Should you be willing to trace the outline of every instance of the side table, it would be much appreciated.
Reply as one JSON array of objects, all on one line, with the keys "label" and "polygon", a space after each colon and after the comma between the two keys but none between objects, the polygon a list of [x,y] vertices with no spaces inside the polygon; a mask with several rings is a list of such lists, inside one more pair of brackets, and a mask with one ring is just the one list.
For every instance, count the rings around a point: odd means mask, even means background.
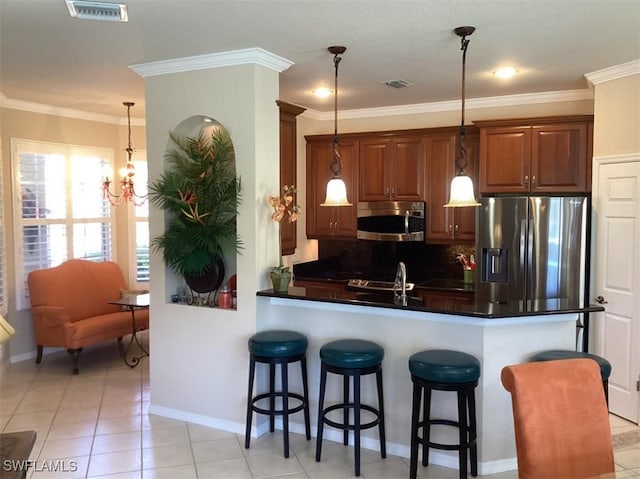
[{"label": "side table", "polygon": [[[131,312],[132,324],[132,332],[130,340],[124,352],[124,361],[128,366],[132,368],[138,365],[141,359],[149,356],[149,351],[141,344],[137,335],[138,329],[136,325],[135,312],[138,309],[148,309],[150,304],[150,295],[148,293],[144,294],[127,296],[118,300],[109,301],[109,304],[121,305]],[[128,355],[134,341],[142,352],[142,354],[138,356],[133,356],[129,362]]]}]

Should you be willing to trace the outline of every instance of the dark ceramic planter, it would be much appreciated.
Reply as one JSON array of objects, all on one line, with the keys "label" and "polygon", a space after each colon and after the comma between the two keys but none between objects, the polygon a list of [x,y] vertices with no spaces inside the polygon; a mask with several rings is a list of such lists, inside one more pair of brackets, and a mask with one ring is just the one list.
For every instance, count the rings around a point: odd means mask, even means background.
[{"label": "dark ceramic planter", "polygon": [[184,275],[184,278],[188,286],[194,291],[198,293],[207,293],[218,289],[222,283],[225,273],[224,263],[221,259],[217,259],[210,269],[201,276]]}]

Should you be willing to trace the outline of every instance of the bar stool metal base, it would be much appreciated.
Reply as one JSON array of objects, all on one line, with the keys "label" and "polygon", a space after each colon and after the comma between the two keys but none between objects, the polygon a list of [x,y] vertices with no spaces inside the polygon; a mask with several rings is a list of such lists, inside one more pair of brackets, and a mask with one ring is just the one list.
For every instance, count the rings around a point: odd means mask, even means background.
[{"label": "bar stool metal base", "polygon": [[[321,367],[321,377],[318,410],[318,425],[316,451],[316,462],[320,462],[321,458],[323,431],[325,424],[332,427],[343,430],[343,444],[348,445],[349,430],[354,432],[354,448],[355,476],[360,476],[360,431],[378,426],[379,430],[381,458],[386,458],[386,453],[382,375],[382,368],[380,364],[365,368],[343,368],[331,366],[322,362]],[[324,400],[327,376],[328,372],[343,376],[343,402],[324,408]],[[361,376],[376,373],[376,380],[378,400],[378,408],[361,403]],[[343,409],[343,422],[339,422],[329,419],[328,414],[339,409]],[[365,423],[361,423],[360,410],[368,411],[374,415],[374,419]],[[353,401],[349,401],[350,378],[353,377]],[[353,409],[353,423],[350,422],[350,413]]]},{"label": "bar stool metal base", "polygon": [[[310,420],[308,394],[308,385],[306,353],[287,357],[263,357],[254,355],[250,355],[250,362],[245,439],[245,448],[249,449],[250,443],[252,416],[253,412],[269,416],[270,432],[275,432],[275,418],[281,415],[283,424],[284,457],[288,458],[290,454],[289,439],[289,415],[300,411],[304,413],[306,439],[311,440],[310,427]],[[253,397],[253,387],[256,363],[269,363],[269,392],[260,394]],[[302,376],[303,394],[288,392],[288,363],[300,362]],[[277,365],[280,365],[282,389],[281,391],[275,391],[275,374]],[[269,399],[269,408],[264,408],[257,405],[258,401]],[[276,409],[276,398],[282,398],[282,409]],[[290,398],[299,401],[301,403],[293,407],[289,406]]]},{"label": "bar stool metal base", "polygon": [[[417,475],[418,447],[422,444],[422,466],[428,466],[428,460],[429,448],[445,450],[457,450],[459,457],[459,475],[461,479],[467,477],[467,451],[469,451],[470,467],[472,477],[477,476],[477,430],[475,408],[475,388],[478,384],[478,381],[463,383],[438,383],[427,381],[412,374],[413,390],[410,465],[410,479],[415,479]],[[458,420],[430,418],[431,394],[433,390],[457,392]],[[430,440],[430,425],[442,425],[456,427],[459,433],[459,442],[455,444],[447,444],[437,443]],[[420,420],[420,413],[422,409],[422,420]],[[420,428],[422,428],[422,436],[420,436]]]}]

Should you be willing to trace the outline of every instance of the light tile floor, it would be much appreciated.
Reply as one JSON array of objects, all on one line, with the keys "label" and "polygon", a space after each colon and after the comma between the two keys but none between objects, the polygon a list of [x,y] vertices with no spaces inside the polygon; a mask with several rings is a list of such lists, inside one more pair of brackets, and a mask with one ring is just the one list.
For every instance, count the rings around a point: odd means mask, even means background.
[{"label": "light tile floor", "polygon": [[[307,442],[303,436],[293,434],[291,438],[292,453],[289,459],[282,458],[282,435],[277,432],[252,440],[250,450],[245,450],[243,436],[194,424],[148,414],[149,394],[148,360],[144,360],[139,367],[132,369],[123,364],[120,350],[115,343],[85,349],[80,359],[80,375],[70,375],[71,362],[65,351],[45,356],[39,368],[32,360],[10,365],[0,372],[0,431],[36,430],[37,439],[30,458],[35,464],[26,477],[33,479],[61,478],[144,479],[269,478],[296,479],[353,478],[353,448],[330,442],[323,446],[323,458],[319,464],[314,461],[314,441]],[[379,453],[363,450],[361,478],[408,478],[408,459],[390,456],[385,460],[380,459]],[[617,478],[640,477],[640,444],[615,451]],[[421,479],[457,478],[457,470],[432,465],[427,468],[418,467]],[[624,432],[638,427],[615,416],[611,416],[612,433]],[[517,473],[513,471],[482,477],[494,479],[516,479]],[[63,470],[52,471],[55,466]]]}]

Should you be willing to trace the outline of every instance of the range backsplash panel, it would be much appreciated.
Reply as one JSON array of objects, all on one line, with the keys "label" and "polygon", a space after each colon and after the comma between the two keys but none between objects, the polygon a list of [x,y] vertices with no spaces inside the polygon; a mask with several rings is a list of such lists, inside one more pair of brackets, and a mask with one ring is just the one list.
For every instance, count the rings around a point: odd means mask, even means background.
[{"label": "range backsplash panel", "polygon": [[294,275],[298,269],[308,271],[314,267],[314,263],[329,276],[335,273],[335,279],[344,279],[350,277],[390,281],[394,280],[398,262],[403,261],[407,269],[408,282],[420,282],[431,278],[454,279],[462,279],[462,267],[456,260],[456,256],[461,253],[468,255],[474,254],[474,245],[430,245],[419,242],[386,242],[361,240],[355,241],[320,240],[318,244],[318,261],[294,266]]}]

